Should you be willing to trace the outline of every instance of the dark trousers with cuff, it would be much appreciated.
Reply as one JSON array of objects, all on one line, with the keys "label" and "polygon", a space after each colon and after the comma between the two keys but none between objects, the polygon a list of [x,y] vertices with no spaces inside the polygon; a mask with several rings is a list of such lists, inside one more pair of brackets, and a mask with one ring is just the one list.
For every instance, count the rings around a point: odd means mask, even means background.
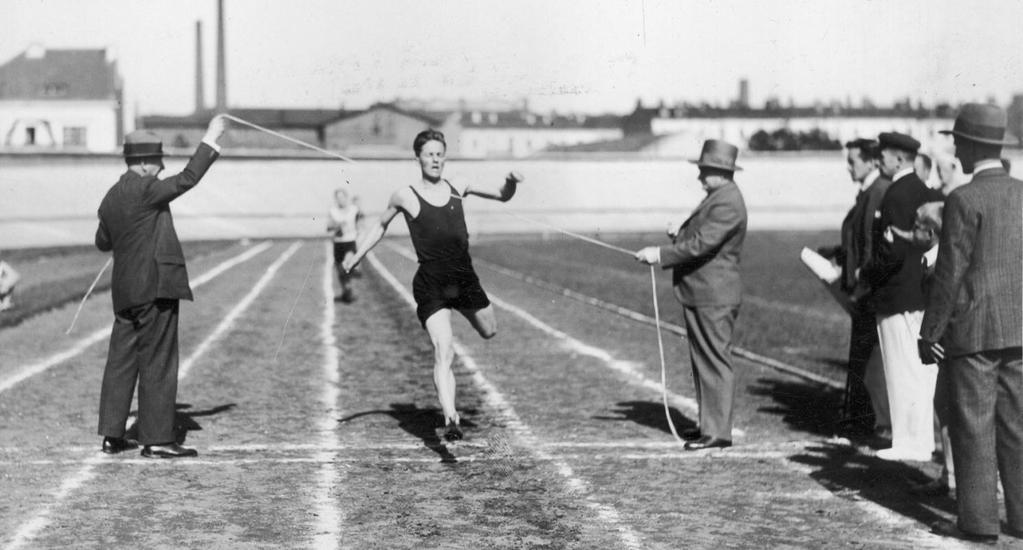
[{"label": "dark trousers with cuff", "polygon": [[733,416],[735,396],[735,378],[731,355],[731,340],[739,309],[738,305],[723,306],[683,307],[697,399],[699,406],[699,428],[703,435],[728,440],[732,439]]},{"label": "dark trousers with cuff", "polygon": [[174,424],[178,374],[178,323],[179,301],[175,299],[158,299],[150,303],[126,309],[116,314],[101,389],[98,432],[100,436],[120,438],[124,435],[136,384],[138,381],[138,421],[139,443],[143,445],[165,444],[175,441]]}]

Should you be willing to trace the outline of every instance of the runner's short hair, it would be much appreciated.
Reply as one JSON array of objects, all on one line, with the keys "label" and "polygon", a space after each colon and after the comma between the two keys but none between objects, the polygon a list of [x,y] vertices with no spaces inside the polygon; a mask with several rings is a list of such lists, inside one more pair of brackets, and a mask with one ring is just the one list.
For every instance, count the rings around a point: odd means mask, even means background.
[{"label": "runner's short hair", "polygon": [[442,132],[435,130],[431,128],[423,131],[416,135],[413,145],[413,149],[416,156],[418,157],[424,145],[430,141],[437,141],[443,144],[446,151],[446,143],[444,135]]}]

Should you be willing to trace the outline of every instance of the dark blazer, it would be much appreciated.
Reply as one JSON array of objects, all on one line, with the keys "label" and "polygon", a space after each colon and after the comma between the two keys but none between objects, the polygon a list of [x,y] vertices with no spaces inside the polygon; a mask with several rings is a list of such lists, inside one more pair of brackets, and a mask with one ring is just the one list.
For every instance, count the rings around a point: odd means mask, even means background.
[{"label": "dark blazer", "polygon": [[856,295],[858,286],[865,287],[862,279],[857,277],[857,271],[871,264],[873,253],[873,224],[883,198],[892,181],[880,174],[866,190],[858,193],[854,204],[842,222],[841,231],[841,245],[825,255],[836,259],[843,269],[841,288],[848,293]]},{"label": "dark blazer", "polygon": [[887,315],[910,311],[920,311],[924,309],[922,256],[923,251],[911,246],[907,240],[895,238],[889,243],[883,236],[885,229],[890,225],[907,231],[913,228],[917,208],[934,197],[935,192],[927,187],[914,173],[909,173],[891,184],[881,201],[880,216],[875,219],[872,229],[872,241],[873,247],[871,263],[860,269],[863,280],[873,291],[869,302],[878,314]]},{"label": "dark blazer", "polygon": [[949,356],[959,356],[984,351],[990,351],[1023,346],[1023,228],[1023,181],[1012,178],[1001,168],[992,168],[975,174],[971,183],[955,189],[946,200],[937,261],[929,288],[925,313],[920,336],[930,342],[942,342]]},{"label": "dark blazer", "polygon": [[740,256],[747,228],[747,210],[742,196],[735,182],[730,182],[709,193],[682,225],[672,244],[660,247],[660,255],[663,268],[673,268],[673,281],[676,297],[686,306],[712,306],[737,305],[741,303]]},{"label": "dark blazer", "polygon": [[169,203],[196,185],[218,156],[217,152],[207,144],[201,143],[182,173],[161,180],[154,176],[141,176],[130,170],[126,171],[115,185],[108,191],[99,208],[99,226],[96,232],[95,245],[102,251],[113,251],[112,297],[114,312],[151,302],[157,298],[192,299],[183,253],[174,226]]}]

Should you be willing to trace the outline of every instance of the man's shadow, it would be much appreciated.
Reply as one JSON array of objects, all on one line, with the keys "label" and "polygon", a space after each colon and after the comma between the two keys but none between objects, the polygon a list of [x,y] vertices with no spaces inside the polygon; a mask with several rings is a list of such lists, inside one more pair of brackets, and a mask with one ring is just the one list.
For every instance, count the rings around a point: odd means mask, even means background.
[{"label": "man's shadow", "polygon": [[[420,408],[415,404],[409,403],[392,403],[389,409],[382,409],[359,412],[342,418],[338,420],[339,424],[348,422],[364,416],[380,414],[388,415],[397,421],[399,427],[411,435],[421,440],[424,446],[437,453],[440,457],[442,463],[454,463],[458,461],[437,434],[437,429],[444,426],[444,417],[442,411],[434,407]],[[460,423],[463,428],[471,428],[477,425],[466,417],[477,413],[476,409],[462,409]]]},{"label": "man's shadow", "polygon": [[[793,462],[811,467],[810,477],[840,498],[868,500],[927,525],[942,518],[934,510],[954,513],[954,500],[948,496],[926,497],[911,495],[911,484],[931,481],[925,471],[911,464],[883,460],[860,451],[857,447],[878,446],[876,438],[871,434],[845,434],[852,444],[824,442],[807,448],[806,452],[787,458]],[[840,417],[843,391],[813,383],[760,378],[755,386],[748,387],[749,394],[771,397],[774,405],[760,407],[760,412],[779,416],[793,430],[829,438],[836,435]]]},{"label": "man's shadow", "polygon": [[[609,416],[599,415],[592,417],[597,420],[614,421],[629,421],[671,434],[671,430],[666,417],[663,403],[642,401],[627,401],[617,403],[611,412],[618,416]],[[694,429],[698,426],[695,421],[687,417],[673,407],[669,407],[669,412],[672,423],[679,432],[689,429]]]},{"label": "man's shadow", "polygon": [[768,397],[775,401],[773,405],[760,407],[757,412],[780,416],[782,421],[789,425],[792,429],[816,435],[828,437],[835,435],[840,419],[843,391],[820,384],[768,378],[759,378],[754,385],[750,385],[747,390],[751,395]]},{"label": "man's shadow", "polygon": [[[949,495],[935,496],[919,496],[911,493],[912,484],[931,480],[918,468],[906,463],[884,460],[859,452],[855,448],[842,444],[823,442],[819,445],[808,447],[804,453],[788,457],[789,461],[813,468],[809,476],[834,495],[851,501],[868,500],[899,514],[917,521],[924,525],[929,525],[956,513],[955,497]],[[939,511],[949,515],[942,516]]]},{"label": "man's shadow", "polygon": [[[179,444],[184,444],[189,431],[202,431],[202,427],[194,418],[214,415],[236,408],[236,403],[230,403],[203,410],[190,411],[193,405],[185,403],[176,403],[175,408],[174,429],[175,441]],[[138,440],[138,412],[133,410],[130,414],[132,421],[126,431],[125,438]]]}]

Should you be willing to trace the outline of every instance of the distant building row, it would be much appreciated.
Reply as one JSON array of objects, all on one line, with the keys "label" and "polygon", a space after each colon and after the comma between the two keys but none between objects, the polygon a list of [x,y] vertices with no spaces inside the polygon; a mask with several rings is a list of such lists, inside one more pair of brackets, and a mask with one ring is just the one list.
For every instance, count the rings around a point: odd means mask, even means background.
[{"label": "distant building row", "polygon": [[[358,157],[404,157],[411,154],[411,137],[423,129],[437,128],[446,134],[450,155],[466,158],[524,157],[553,146],[620,139],[623,135],[618,116],[570,116],[554,114],[542,115],[519,110],[486,112],[477,110],[431,111],[410,109],[397,103],[378,103],[364,110],[229,109],[230,113],[242,119],[326,149]],[[194,146],[201,138],[211,112],[186,117],[148,116],[140,118],[139,125],[161,135],[169,146],[187,148]],[[269,148],[301,148],[296,145],[243,125],[235,124],[224,142],[227,146],[258,153]]]},{"label": "distant building row", "polygon": [[[928,109],[905,102],[888,108],[842,106],[784,107],[773,101],[761,109],[748,107],[748,98],[724,107],[686,104],[648,108],[638,102],[631,115],[592,115],[536,114],[527,107],[473,108],[464,104],[444,107],[398,101],[376,104],[364,110],[322,109],[228,109],[237,117],[327,149],[358,157],[401,157],[409,155],[411,139],[418,131],[432,126],[447,134],[450,155],[465,158],[524,157],[546,152],[644,152],[651,155],[676,156],[696,150],[705,139],[716,138],[742,145],[763,142],[763,135],[781,131],[822,136],[834,143],[894,130],[913,135],[925,143],[936,141],[937,130],[950,127],[956,108],[947,105]],[[0,66],[0,150],[116,152],[125,132],[140,126],[161,134],[168,148],[190,149],[199,141],[211,113],[202,111],[186,116],[145,115],[130,123],[125,114],[122,81],[115,62],[105,50],[48,50],[35,46]],[[245,126],[234,125],[225,144],[239,151],[261,152],[300,147]],[[1010,108],[1010,133],[1023,134],[1023,95],[1016,95]]]}]

